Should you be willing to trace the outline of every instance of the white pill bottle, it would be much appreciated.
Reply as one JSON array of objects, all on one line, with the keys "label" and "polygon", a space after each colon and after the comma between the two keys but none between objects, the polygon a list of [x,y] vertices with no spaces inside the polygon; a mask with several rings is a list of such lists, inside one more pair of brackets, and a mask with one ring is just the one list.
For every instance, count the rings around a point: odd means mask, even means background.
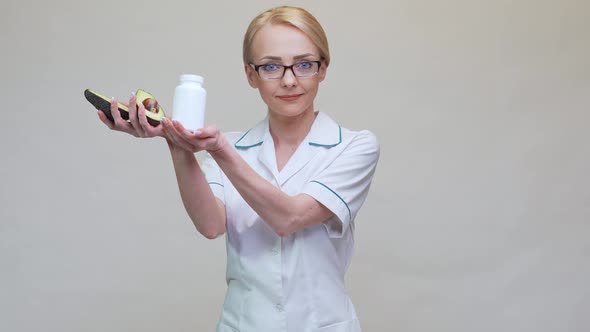
[{"label": "white pill bottle", "polygon": [[175,89],[173,100],[173,119],[178,121],[188,130],[193,132],[204,127],[205,110],[206,102],[206,91],[202,86],[204,81],[203,77],[197,75],[187,74],[182,74],[180,77],[180,83]]}]

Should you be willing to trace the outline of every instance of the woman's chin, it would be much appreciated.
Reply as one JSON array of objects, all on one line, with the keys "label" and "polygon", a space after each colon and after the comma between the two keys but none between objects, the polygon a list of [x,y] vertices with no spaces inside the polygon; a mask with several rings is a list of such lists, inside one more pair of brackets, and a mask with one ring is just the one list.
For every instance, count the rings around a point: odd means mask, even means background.
[{"label": "woman's chin", "polygon": [[277,116],[284,117],[298,117],[303,115],[307,113],[313,113],[313,107],[304,108],[299,105],[282,105],[281,107],[269,108],[269,113],[270,113]]}]

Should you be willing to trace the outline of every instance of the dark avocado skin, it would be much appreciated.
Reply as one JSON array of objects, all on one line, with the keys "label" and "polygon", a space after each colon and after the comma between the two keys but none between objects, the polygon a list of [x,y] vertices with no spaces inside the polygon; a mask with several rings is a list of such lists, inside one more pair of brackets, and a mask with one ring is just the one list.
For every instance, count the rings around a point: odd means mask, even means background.
[{"label": "dark avocado skin", "polygon": [[[88,89],[84,90],[84,95],[89,102],[98,110],[102,110],[110,121],[115,121],[111,113],[111,102],[93,93]],[[119,107],[120,114],[123,119],[128,120],[129,118],[129,112]]]},{"label": "dark avocado skin", "polygon": [[[114,121],[111,112],[111,102],[108,100],[94,93],[89,89],[85,89],[84,94],[85,98],[98,110],[102,110],[110,121]],[[119,105],[118,109],[121,116],[124,120],[129,120],[129,115],[128,110],[123,108]],[[159,126],[160,122],[150,118],[146,117],[148,123],[153,126]]]}]

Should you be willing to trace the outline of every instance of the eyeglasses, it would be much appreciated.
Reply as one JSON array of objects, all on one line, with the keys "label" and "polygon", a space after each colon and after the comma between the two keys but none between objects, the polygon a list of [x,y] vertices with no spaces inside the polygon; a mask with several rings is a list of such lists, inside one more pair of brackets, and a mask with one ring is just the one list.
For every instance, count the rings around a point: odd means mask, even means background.
[{"label": "eyeglasses", "polygon": [[291,69],[291,70],[295,77],[309,77],[318,74],[321,63],[321,61],[302,61],[289,66],[279,64],[271,63],[258,65],[250,64],[256,70],[258,74],[261,78],[266,80],[273,79],[282,79],[287,69]]}]

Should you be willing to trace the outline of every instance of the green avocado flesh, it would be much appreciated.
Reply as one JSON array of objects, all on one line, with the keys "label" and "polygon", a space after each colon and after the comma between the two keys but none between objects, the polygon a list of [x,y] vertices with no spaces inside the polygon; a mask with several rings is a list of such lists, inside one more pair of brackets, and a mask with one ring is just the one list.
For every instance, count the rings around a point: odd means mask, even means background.
[{"label": "green avocado flesh", "polygon": [[[159,125],[161,119],[165,117],[165,113],[163,109],[156,101],[155,97],[149,93],[139,88],[135,94],[136,98],[136,103],[139,108],[140,103],[145,106],[147,120],[150,125],[155,126]],[[111,99],[90,89],[86,89],[84,92],[85,98],[97,109],[103,111],[109,120],[114,121],[111,112]],[[116,103],[122,119],[129,120],[129,111],[128,107],[120,103]]]}]

